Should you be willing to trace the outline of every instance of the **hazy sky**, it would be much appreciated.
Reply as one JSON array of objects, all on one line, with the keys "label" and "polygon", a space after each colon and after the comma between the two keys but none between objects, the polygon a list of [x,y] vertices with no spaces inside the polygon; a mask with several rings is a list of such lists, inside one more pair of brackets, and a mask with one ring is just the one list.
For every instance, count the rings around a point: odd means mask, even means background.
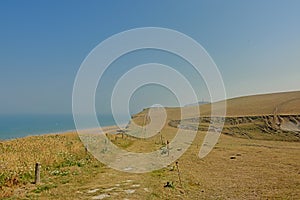
[{"label": "hazy sky", "polygon": [[[112,35],[132,28],[152,26],[170,28],[181,32],[193,38],[206,49],[217,65],[222,74],[226,89],[227,97],[233,97],[251,94],[296,90],[300,90],[300,1],[205,1],[74,1],[20,1],[9,0],[0,2],[0,114],[13,113],[71,113],[72,91],[73,84],[77,71],[87,54],[99,43]],[[142,107],[137,101],[150,101],[144,104],[150,104],[155,101],[142,92],[137,91],[130,105],[134,112]],[[158,88],[156,98],[160,97],[164,103],[172,105],[176,102],[169,97],[173,95]],[[154,57],[141,55],[137,60],[149,61],[153,59],[156,61],[167,60],[168,55],[162,59],[153,51]],[[106,112],[109,102],[99,103],[99,112]],[[122,63],[112,69],[111,74],[123,72]],[[168,63],[188,68],[182,63],[174,61],[170,55]],[[209,101],[207,93],[203,88],[203,98],[201,92],[198,96]],[[134,63],[134,58],[130,59],[130,54],[125,63]],[[115,82],[108,74],[105,80]],[[97,102],[101,102],[102,95],[98,94]],[[199,83],[199,89],[204,87]]]}]

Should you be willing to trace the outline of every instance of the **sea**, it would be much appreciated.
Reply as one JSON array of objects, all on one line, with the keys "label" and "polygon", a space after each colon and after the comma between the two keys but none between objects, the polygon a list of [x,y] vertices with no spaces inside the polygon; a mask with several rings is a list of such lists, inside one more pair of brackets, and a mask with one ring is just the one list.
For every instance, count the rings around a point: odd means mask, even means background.
[{"label": "sea", "polygon": [[[5,140],[35,135],[47,134],[52,133],[61,133],[77,129],[75,127],[72,113],[68,115],[67,114],[63,115],[53,115],[31,114],[27,114],[15,115],[9,114],[11,115],[0,115],[0,140]],[[98,115],[98,121],[101,127],[106,126],[111,126],[116,125],[115,121],[112,115]],[[127,122],[124,118],[124,124]],[[96,128],[94,127],[87,127],[85,128]]]}]

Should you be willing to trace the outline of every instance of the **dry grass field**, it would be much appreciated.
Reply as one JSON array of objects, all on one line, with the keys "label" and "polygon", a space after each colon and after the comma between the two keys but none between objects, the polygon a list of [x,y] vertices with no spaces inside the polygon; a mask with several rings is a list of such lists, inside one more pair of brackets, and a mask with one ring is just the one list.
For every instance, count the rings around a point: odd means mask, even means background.
[{"label": "dry grass field", "polygon": [[[196,137],[188,150],[177,160],[180,174],[180,183],[177,168],[175,162],[162,169],[143,174],[137,174],[121,172],[107,167],[95,159],[84,147],[76,133],[55,134],[29,137],[0,142],[0,198],[7,199],[150,199],[300,199],[300,153],[299,132],[283,130],[290,121],[296,126],[300,110],[299,106],[300,92],[292,92],[279,94],[261,95],[232,99],[227,101],[227,117],[233,117],[225,125],[224,132],[211,153],[203,159],[199,159],[198,153],[205,135],[207,124],[203,123],[199,124],[205,129],[199,129]],[[160,134],[144,140],[113,134],[108,134],[114,144],[129,151],[140,152],[147,152],[164,147],[164,141],[172,140],[178,128],[169,126],[169,121],[181,119],[178,108],[167,108],[168,120]],[[41,183],[37,185],[33,184],[34,178],[34,166],[36,162],[41,162]],[[147,111],[147,109],[133,117],[134,122],[141,124]],[[209,115],[210,105],[201,105],[200,110],[203,115]],[[242,119],[250,116],[268,120],[248,122]],[[281,119],[280,124],[277,128],[271,123],[274,115]],[[262,118],[269,115],[271,118]]]}]

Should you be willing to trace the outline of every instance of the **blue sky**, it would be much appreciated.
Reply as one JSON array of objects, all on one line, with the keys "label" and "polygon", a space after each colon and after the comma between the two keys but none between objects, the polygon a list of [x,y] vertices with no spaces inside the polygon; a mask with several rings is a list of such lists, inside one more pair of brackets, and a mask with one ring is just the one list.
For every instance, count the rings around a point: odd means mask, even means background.
[{"label": "blue sky", "polygon": [[[0,114],[27,113],[71,113],[72,89],[75,77],[81,63],[91,50],[102,41],[112,35],[132,28],[152,26],[170,28],[181,32],[193,38],[205,48],[218,66],[224,81],[228,98],[252,94],[300,90],[300,1],[279,1],[273,0],[267,1],[31,1],[0,1]],[[155,100],[143,99],[142,93],[137,92],[131,106],[135,112],[147,103],[151,104]],[[171,95],[166,92],[165,97],[161,94],[161,100],[167,104],[174,105]],[[99,112],[108,112],[108,102],[99,103]],[[204,88],[203,99],[210,100]],[[142,101],[148,100],[149,102],[138,105],[137,100]],[[116,66],[112,73],[121,73]],[[111,80],[108,72],[107,80]],[[97,99],[101,102],[101,95]]]}]

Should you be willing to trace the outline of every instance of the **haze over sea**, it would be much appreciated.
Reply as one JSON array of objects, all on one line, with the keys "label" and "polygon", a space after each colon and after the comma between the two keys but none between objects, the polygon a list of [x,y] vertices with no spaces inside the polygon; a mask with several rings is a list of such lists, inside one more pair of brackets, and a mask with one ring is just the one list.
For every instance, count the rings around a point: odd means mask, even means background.
[{"label": "haze over sea", "polygon": [[[31,114],[15,114],[13,115],[0,115],[0,140],[8,139],[17,138],[23,137],[31,135],[37,135],[51,133],[58,133],[76,129],[74,123],[72,114],[66,115],[68,114],[62,115],[63,114],[57,115],[53,115]],[[109,126],[116,125],[112,115],[102,115],[98,116],[98,120],[101,126]],[[93,128],[87,124],[87,128]],[[124,119],[124,123],[126,122]]]}]

